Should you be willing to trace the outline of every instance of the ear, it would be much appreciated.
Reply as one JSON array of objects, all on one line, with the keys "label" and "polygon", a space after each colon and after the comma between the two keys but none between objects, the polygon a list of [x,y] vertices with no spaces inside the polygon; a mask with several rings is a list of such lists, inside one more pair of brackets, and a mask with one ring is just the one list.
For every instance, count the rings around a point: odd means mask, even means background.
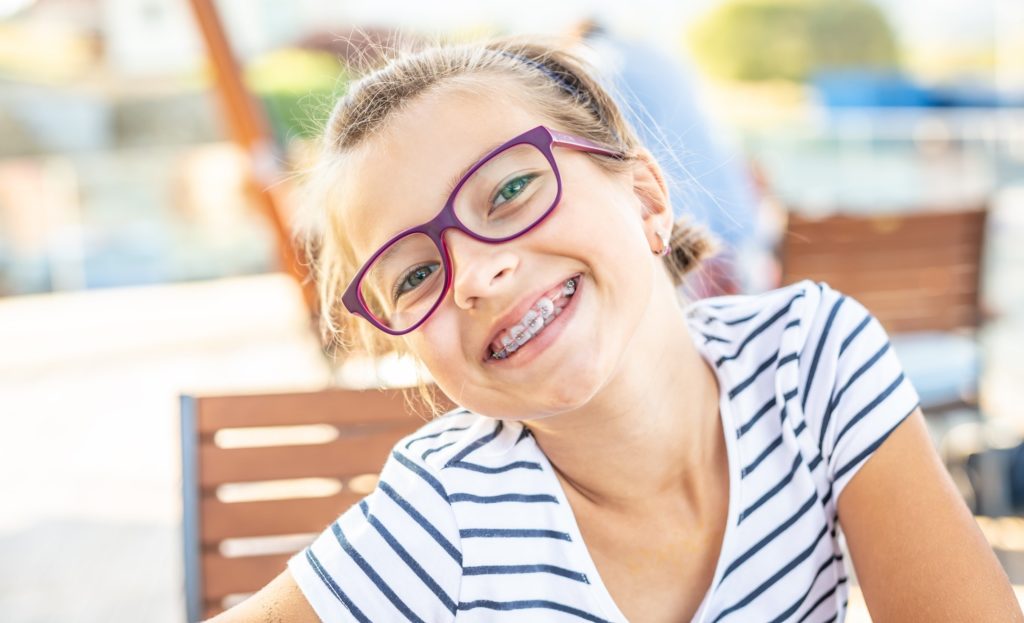
[{"label": "ear", "polygon": [[633,162],[633,189],[638,199],[641,215],[647,235],[653,249],[661,249],[661,236],[671,234],[674,218],[668,190],[662,170],[650,152],[641,148]]}]

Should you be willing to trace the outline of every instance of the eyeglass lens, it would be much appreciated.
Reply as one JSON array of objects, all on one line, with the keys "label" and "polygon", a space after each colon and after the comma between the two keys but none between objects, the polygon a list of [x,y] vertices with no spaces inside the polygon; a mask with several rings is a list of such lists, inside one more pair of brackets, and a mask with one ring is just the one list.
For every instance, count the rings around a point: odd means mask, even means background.
[{"label": "eyeglass lens", "polygon": [[[482,238],[493,240],[504,239],[524,232],[545,216],[553,206],[558,190],[557,179],[549,161],[539,149],[529,144],[519,144],[499,152],[477,169],[462,185],[454,199],[454,210],[459,220],[471,231]],[[441,252],[429,237],[419,232],[403,237],[391,244],[366,271],[360,283],[360,291],[365,305],[378,322],[393,330],[399,331],[414,326],[428,314],[443,293],[446,278]]]}]

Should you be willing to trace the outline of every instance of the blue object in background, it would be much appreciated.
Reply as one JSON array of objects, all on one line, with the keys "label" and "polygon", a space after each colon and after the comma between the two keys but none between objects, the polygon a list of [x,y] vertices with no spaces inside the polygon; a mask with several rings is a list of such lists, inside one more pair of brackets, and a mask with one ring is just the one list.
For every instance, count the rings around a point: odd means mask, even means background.
[{"label": "blue object in background", "polygon": [[692,215],[696,221],[704,224],[725,243],[728,251],[737,252],[749,246],[755,237],[757,201],[745,156],[739,149],[730,149],[722,139],[723,133],[700,106],[697,83],[684,63],[649,44],[619,38],[598,27],[592,27],[586,35],[586,42],[599,56],[598,68],[605,72],[602,76],[623,108],[628,120],[637,130],[642,141],[653,153],[668,176],[674,214],[677,219],[686,214]]},{"label": "blue object in background", "polygon": [[851,107],[927,107],[933,104],[932,98],[928,91],[915,83],[907,76],[898,72],[863,69],[839,69],[816,73],[811,82],[813,87],[818,91],[825,106],[832,108]]}]

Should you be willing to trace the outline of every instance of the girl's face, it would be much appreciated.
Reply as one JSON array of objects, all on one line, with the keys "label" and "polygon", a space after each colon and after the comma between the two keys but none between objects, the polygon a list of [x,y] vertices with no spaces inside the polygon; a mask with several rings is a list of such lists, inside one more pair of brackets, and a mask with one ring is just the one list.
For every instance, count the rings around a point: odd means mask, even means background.
[{"label": "girl's face", "polygon": [[[534,419],[582,407],[612,383],[624,365],[646,365],[635,338],[651,311],[652,293],[660,260],[652,254],[650,240],[670,227],[670,212],[653,166],[641,159],[626,173],[611,173],[583,151],[554,147],[554,153],[562,179],[563,193],[559,204],[540,225],[519,238],[500,244],[483,243],[453,229],[445,233],[453,269],[452,286],[432,316],[419,328],[403,337],[413,354],[423,362],[441,389],[460,405],[489,416],[510,419]],[[359,233],[351,238],[357,258],[363,262],[397,232],[430,220],[444,206],[450,181],[491,149],[538,124],[561,129],[513,97],[444,89],[418,98],[388,121],[385,128],[354,155],[348,170],[342,219],[346,231]],[[491,358],[493,339],[499,338],[545,295],[561,310],[542,330],[504,360]],[[575,293],[569,296],[563,286],[575,277]]]}]

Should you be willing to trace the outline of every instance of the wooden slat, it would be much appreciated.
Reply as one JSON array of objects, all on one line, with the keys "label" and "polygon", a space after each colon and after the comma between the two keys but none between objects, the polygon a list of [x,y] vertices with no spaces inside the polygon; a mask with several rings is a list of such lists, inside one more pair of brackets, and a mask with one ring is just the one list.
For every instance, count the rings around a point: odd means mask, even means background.
[{"label": "wooden slat", "polygon": [[810,217],[791,212],[788,217],[787,230],[798,236],[805,230],[811,230],[820,242],[832,244],[871,237],[897,236],[911,243],[928,243],[934,240],[961,239],[975,239],[983,235],[986,213],[984,206],[961,211],[927,212],[885,215],[867,215],[859,216],[839,214],[818,218]]},{"label": "wooden slat", "polygon": [[863,303],[891,333],[916,330],[946,330],[976,327],[980,320],[979,307],[980,265],[987,212],[983,207],[962,210],[880,216],[834,215],[818,220],[791,213],[780,248],[783,267],[783,284],[805,279],[823,282]]},{"label": "wooden slat", "polygon": [[318,424],[344,425],[391,422],[415,422],[422,426],[424,420],[406,411],[406,404],[401,390],[361,391],[332,389],[317,392],[263,395],[248,395],[199,398],[199,434],[209,435],[223,428]]},{"label": "wooden slat", "polygon": [[350,491],[344,491],[327,497],[228,503],[223,502],[214,497],[203,499],[201,512],[202,534],[202,544],[208,546],[215,545],[224,539],[308,533],[320,532],[340,515],[362,498],[363,494]]},{"label": "wooden slat", "polygon": [[417,420],[403,423],[373,433],[344,436],[328,443],[311,445],[240,448],[220,448],[209,442],[200,445],[200,487],[207,488],[222,484],[313,477],[335,477],[339,478],[368,473],[378,473],[384,464],[394,444],[404,436],[418,429],[422,423]]},{"label": "wooden slat", "polygon": [[293,554],[277,554],[273,555],[229,558],[214,552],[203,554],[203,573],[204,595],[207,602],[218,600],[230,594],[256,592],[285,569],[287,561]]},{"label": "wooden slat", "polygon": [[849,247],[841,250],[836,248],[815,246],[804,243],[794,243],[786,247],[787,257],[791,258],[792,270],[884,270],[888,268],[921,268],[942,267],[951,268],[977,263],[977,248],[966,244],[951,245],[941,245],[936,248],[904,248],[886,249],[883,245],[883,241],[875,240],[856,248]]}]

